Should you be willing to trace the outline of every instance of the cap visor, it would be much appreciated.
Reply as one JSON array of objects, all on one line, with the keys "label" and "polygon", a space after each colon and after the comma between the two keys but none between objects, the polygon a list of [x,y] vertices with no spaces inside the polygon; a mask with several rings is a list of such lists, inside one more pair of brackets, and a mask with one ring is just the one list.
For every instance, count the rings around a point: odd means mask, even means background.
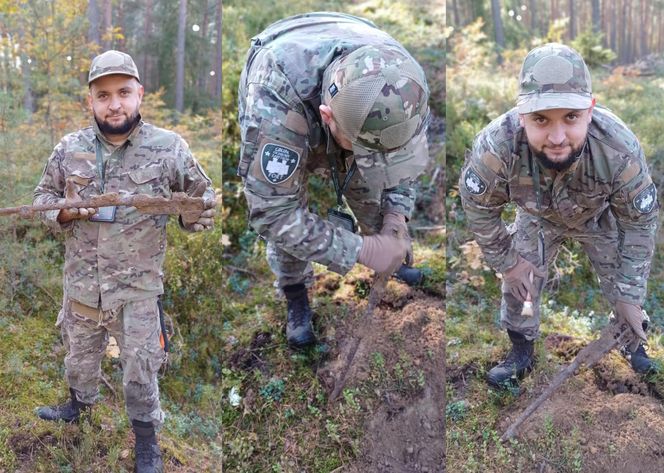
[{"label": "cap visor", "polygon": [[140,79],[137,76],[127,72],[117,71],[109,71],[98,75],[92,79],[88,79],[88,85],[89,85],[96,80],[102,77],[104,77],[110,75],[124,75],[126,76],[135,78],[139,83],[141,83]]},{"label": "cap visor", "polygon": [[520,114],[526,114],[544,110],[555,109],[575,109],[579,110],[591,108],[592,100],[592,96],[587,96],[571,93],[547,93],[543,94],[535,94],[522,97],[517,100],[517,109]]}]

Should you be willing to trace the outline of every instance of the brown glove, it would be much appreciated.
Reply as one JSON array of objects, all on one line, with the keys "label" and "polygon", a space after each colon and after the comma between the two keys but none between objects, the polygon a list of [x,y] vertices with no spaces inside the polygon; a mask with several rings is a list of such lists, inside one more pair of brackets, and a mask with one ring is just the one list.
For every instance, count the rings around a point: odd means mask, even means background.
[{"label": "brown glove", "polygon": [[383,217],[383,223],[380,234],[385,235],[398,237],[407,240],[408,244],[407,253],[405,259],[407,265],[411,266],[413,262],[412,242],[409,235],[404,215],[394,212],[386,212]]},{"label": "brown glove", "polygon": [[534,278],[531,279],[531,274],[535,277],[546,278],[546,273],[519,255],[515,266],[507,270],[503,273],[503,277],[506,287],[515,298],[523,302],[527,300],[529,294],[533,294],[537,292],[537,288],[534,283]]},{"label": "brown glove", "polygon": [[634,333],[635,337],[629,347],[630,351],[635,351],[638,347],[639,343],[647,341],[647,337],[643,328],[644,316],[642,309],[636,305],[621,301],[616,301],[615,308],[616,316],[619,322],[624,322],[628,324]]},{"label": "brown glove", "polygon": [[[57,219],[59,223],[65,223],[77,219],[87,219],[96,213],[96,208],[69,208],[60,210]],[[76,190],[76,185],[81,183],[76,181],[76,176],[67,177],[64,192],[66,201],[77,202],[82,200]]]},{"label": "brown glove", "polygon": [[396,271],[403,262],[408,250],[409,244],[409,240],[388,235],[379,234],[363,237],[363,244],[358,256],[358,262],[372,269],[379,274],[391,274]]},{"label": "brown glove", "polygon": [[[181,214],[181,219],[184,225],[191,228],[192,231],[200,231],[208,229],[213,226],[213,218],[216,213],[215,207],[216,205],[216,198],[211,199],[205,199],[204,204],[205,210],[200,213],[185,213]],[[189,192],[189,197],[202,197],[207,189],[207,184],[204,182],[198,182],[195,188]]]}]

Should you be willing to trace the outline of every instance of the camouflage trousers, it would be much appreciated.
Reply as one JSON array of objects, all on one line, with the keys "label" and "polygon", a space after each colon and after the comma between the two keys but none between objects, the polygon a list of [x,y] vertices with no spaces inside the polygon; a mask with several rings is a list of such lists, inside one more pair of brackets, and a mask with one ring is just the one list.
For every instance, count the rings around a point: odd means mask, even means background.
[{"label": "camouflage trousers", "polygon": [[[382,226],[381,201],[382,191],[369,185],[362,178],[359,172],[355,172],[344,194],[344,198],[354,215],[363,234],[373,234],[378,232]],[[267,242],[267,261],[276,278],[275,286],[280,289],[288,285],[303,283],[308,287],[313,283],[313,271],[311,263],[301,260],[278,248],[272,242]],[[303,192],[301,206],[307,206],[307,196]],[[340,173],[340,182],[344,181],[345,175]]]},{"label": "camouflage trousers", "polygon": [[116,339],[120,352],[120,358],[123,370],[123,388],[127,413],[130,419],[153,423],[158,428],[163,422],[164,415],[160,407],[159,392],[157,377],[158,371],[166,356],[160,344],[160,328],[157,298],[150,298],[144,300],[126,303],[115,315],[103,312],[102,321],[94,320],[88,315],[82,315],[84,307],[71,300],[66,300],[58,320],[67,354],[64,361],[66,378],[69,385],[77,394],[79,401],[89,404],[94,403],[99,393],[99,383],[101,379],[101,363],[105,353],[109,335]]},{"label": "camouflage trousers", "polygon": [[[614,289],[615,273],[618,267],[618,232],[615,220],[608,207],[599,217],[588,222],[581,229],[572,229],[542,221],[546,262],[544,268],[541,264],[538,246],[539,219],[519,210],[514,224],[510,229],[513,234],[515,248],[521,256],[545,272],[548,267],[555,259],[561,244],[567,239],[578,241],[589,259],[598,278],[601,290],[612,305],[615,301]],[[501,308],[501,323],[504,328],[521,333],[528,339],[536,339],[539,334],[542,292],[546,281],[541,281],[537,294],[531,294],[533,307],[533,316],[522,316],[523,303],[511,295],[503,282]]]}]

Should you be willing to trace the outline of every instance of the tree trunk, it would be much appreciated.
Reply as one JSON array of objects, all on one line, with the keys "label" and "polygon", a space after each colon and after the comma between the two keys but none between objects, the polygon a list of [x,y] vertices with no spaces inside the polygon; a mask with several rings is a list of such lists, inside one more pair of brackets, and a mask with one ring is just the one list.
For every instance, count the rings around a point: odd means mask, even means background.
[{"label": "tree trunk", "polygon": [[[209,61],[209,57],[206,53],[202,58],[197,79],[197,92],[207,91],[206,84],[208,82],[210,65]],[[204,14],[201,29],[201,37],[205,52],[209,51],[208,25],[209,21],[209,0],[203,0]]]},{"label": "tree trunk", "polygon": [[595,33],[599,33],[601,30],[600,7],[600,0],[592,0],[591,9],[592,7],[592,31]]},{"label": "tree trunk", "polygon": [[147,85],[151,84],[150,55],[150,49],[152,33],[152,12],[153,4],[152,0],[145,0],[145,8],[144,27],[143,34],[144,36],[143,40],[145,45],[142,60],[142,71],[139,72],[141,75],[144,86],[147,91]]},{"label": "tree trunk", "polygon": [[126,39],[128,32],[126,27],[125,16],[125,5],[123,0],[117,0],[117,24],[121,29],[122,37],[118,38],[116,48],[124,52],[126,48]]},{"label": "tree trunk", "polygon": [[[90,26],[89,26],[87,38],[89,42],[93,43],[101,47],[102,42],[101,39],[101,33],[100,29],[101,17],[99,7],[97,0],[88,0],[87,16]],[[91,59],[95,54],[95,53],[91,51],[90,55]]]},{"label": "tree trunk", "polygon": [[102,35],[102,46],[104,50],[108,50],[112,48],[112,0],[103,0],[103,12]]},{"label": "tree trunk", "polygon": [[569,24],[569,37],[570,41],[575,39],[576,35],[576,15],[575,6],[573,0],[568,0]]},{"label": "tree trunk", "polygon": [[213,79],[214,89],[213,97],[219,100],[219,105],[221,102],[221,92],[222,70],[222,0],[217,0],[215,12],[216,34],[216,43],[215,66]]},{"label": "tree trunk", "polygon": [[617,48],[617,10],[618,6],[616,4],[612,4],[611,9],[611,26],[610,45],[610,49],[614,51],[618,55],[619,52]]},{"label": "tree trunk", "polygon": [[462,25],[460,25],[459,12],[458,7],[457,0],[452,0],[453,19],[454,25],[457,29],[458,28]]},{"label": "tree trunk", "polygon": [[28,122],[32,124],[32,115],[35,111],[31,75],[31,66],[28,62],[28,57],[25,51],[25,31],[24,18],[19,18],[18,35],[19,41],[21,70],[23,86],[23,107],[28,116]]},{"label": "tree trunk", "polygon": [[648,36],[649,28],[648,5],[645,0],[640,3],[641,15],[640,26],[639,30],[640,42],[640,49],[639,53],[642,58],[648,55]]},{"label": "tree trunk", "polygon": [[185,53],[186,22],[187,6],[187,0],[179,0],[178,29],[177,37],[176,60],[176,74],[175,107],[178,112],[183,113],[184,111],[184,75]]},{"label": "tree trunk", "polygon": [[537,22],[537,0],[530,0],[529,3],[530,25],[531,31],[535,36],[539,36],[539,30]]},{"label": "tree trunk", "polygon": [[627,32],[628,25],[627,24],[627,0],[622,0],[622,15],[620,15],[620,41],[619,45],[620,51],[620,60],[621,64],[625,64],[627,62],[628,50],[628,44],[629,42]]},{"label": "tree trunk", "polygon": [[500,4],[500,0],[491,0],[492,14],[494,24],[495,38],[497,46],[498,64],[502,64],[502,51],[505,47],[505,43],[503,26],[501,17]]},{"label": "tree trunk", "polygon": [[550,0],[550,25],[551,23],[552,25],[556,18],[557,9],[556,2],[555,0]]}]

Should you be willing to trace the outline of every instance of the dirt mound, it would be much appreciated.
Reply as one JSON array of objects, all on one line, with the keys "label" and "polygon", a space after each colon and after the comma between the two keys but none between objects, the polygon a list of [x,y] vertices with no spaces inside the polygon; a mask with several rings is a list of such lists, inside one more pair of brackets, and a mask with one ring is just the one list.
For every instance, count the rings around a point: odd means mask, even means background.
[{"label": "dirt mound", "polygon": [[[371,381],[381,375],[380,403],[365,424],[362,454],[356,462],[341,471],[370,473],[375,472],[397,472],[438,473],[443,471],[444,445],[444,376],[443,301],[397,282],[390,280],[384,298],[374,312],[371,322],[362,326],[359,317],[348,318],[342,326],[335,328],[335,346],[331,347],[330,361],[319,370],[319,376],[330,390],[344,365],[353,338],[361,337],[361,341],[345,386],[352,387],[364,381]],[[356,313],[363,313],[366,301],[357,306]],[[358,281],[348,280],[342,284],[357,287]],[[335,293],[345,298],[343,287]],[[391,366],[400,366],[393,371],[389,371]]]},{"label": "dirt mound", "polygon": [[[633,372],[626,361],[618,354],[613,352],[591,370],[582,370],[574,379],[570,379],[521,426],[518,437],[519,441],[539,446],[552,431],[579,440],[574,445],[581,453],[584,473],[617,471],[628,473],[664,471],[664,407],[659,399],[652,396],[648,384]],[[542,381],[532,392],[521,396],[499,426],[499,431],[504,432],[514,419],[546,388],[549,378],[542,376]],[[577,346],[567,336],[548,340],[544,343],[555,352],[569,353],[571,346]],[[536,459],[537,471],[557,471],[555,464],[544,456]]]}]

